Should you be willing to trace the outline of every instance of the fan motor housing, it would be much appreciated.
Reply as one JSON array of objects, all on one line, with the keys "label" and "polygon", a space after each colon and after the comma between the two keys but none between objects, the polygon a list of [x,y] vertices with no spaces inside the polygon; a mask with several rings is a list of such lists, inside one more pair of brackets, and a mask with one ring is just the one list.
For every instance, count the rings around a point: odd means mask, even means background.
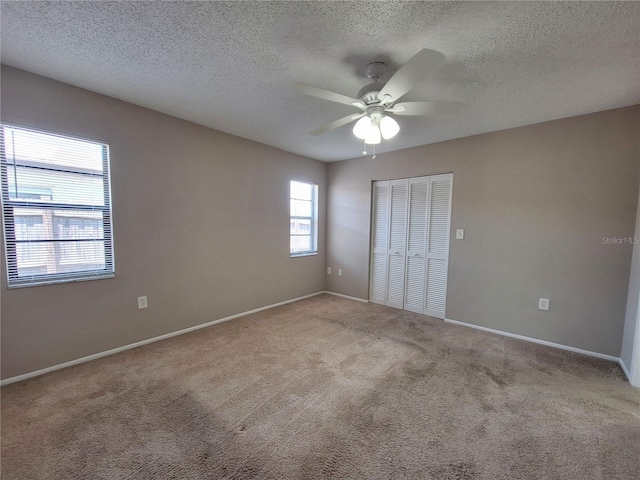
[{"label": "fan motor housing", "polygon": [[378,94],[384,85],[383,83],[374,82],[363,87],[357,94],[357,98],[367,105],[379,102]]}]

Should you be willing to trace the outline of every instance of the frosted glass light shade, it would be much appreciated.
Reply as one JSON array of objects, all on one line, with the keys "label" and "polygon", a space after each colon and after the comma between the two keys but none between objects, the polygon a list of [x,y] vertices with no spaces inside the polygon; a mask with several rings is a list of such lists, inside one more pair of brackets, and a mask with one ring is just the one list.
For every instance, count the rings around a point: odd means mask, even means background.
[{"label": "frosted glass light shade", "polygon": [[365,139],[370,128],[372,123],[370,118],[367,115],[358,120],[353,129],[353,132],[356,137],[360,139]]},{"label": "frosted glass light shade", "polygon": [[392,117],[386,116],[381,119],[380,124],[381,135],[385,140],[393,138],[399,131],[399,125]]},{"label": "frosted glass light shade", "polygon": [[366,144],[371,144],[373,145],[381,143],[381,135],[380,128],[373,122],[370,127],[364,140]]}]

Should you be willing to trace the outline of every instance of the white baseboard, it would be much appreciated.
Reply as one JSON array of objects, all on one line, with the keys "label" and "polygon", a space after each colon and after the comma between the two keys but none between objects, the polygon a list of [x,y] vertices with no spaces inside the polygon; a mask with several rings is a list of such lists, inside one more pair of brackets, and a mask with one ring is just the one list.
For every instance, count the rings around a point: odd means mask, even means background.
[{"label": "white baseboard", "polygon": [[369,301],[365,299],[360,298],[346,295],[334,292],[329,291],[325,291],[321,293],[324,293],[335,296],[365,303],[369,303]]},{"label": "white baseboard", "polygon": [[[327,294],[369,304],[368,300],[328,291],[322,291],[291,299],[219,319],[148,339],[76,359],[35,371],[8,378],[0,381],[0,387],[46,374],[57,370],[84,363],[134,348],[194,331],[241,317],[323,294]],[[444,319],[445,322],[488,332],[535,343],[596,357],[619,363],[628,379],[632,378],[622,359],[612,356],[533,338],[489,328],[449,319]]]},{"label": "white baseboard", "polygon": [[124,351],[148,344],[180,335],[204,328],[241,317],[269,309],[298,301],[325,293],[330,293],[322,291],[311,294],[284,301],[226,317],[209,322],[159,336],[137,342],[112,349],[87,356],[42,369],[2,380],[0,386],[3,386],[49,373],[57,370],[87,362]]},{"label": "white baseboard", "polygon": [[620,366],[625,374],[628,380],[631,382],[631,378],[632,378],[629,370],[622,359],[623,358],[618,358]]},{"label": "white baseboard", "polygon": [[619,363],[621,358],[596,352],[585,350],[578,348],[556,343],[534,338],[502,331],[468,323],[458,321],[445,318],[445,322],[475,329],[508,337],[526,341],[556,348],[582,354],[607,360]]}]

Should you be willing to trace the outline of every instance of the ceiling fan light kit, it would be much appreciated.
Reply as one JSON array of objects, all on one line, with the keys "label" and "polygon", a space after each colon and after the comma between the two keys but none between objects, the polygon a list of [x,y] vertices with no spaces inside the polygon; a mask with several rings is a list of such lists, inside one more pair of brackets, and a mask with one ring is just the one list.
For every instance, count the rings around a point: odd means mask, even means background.
[{"label": "ceiling fan light kit", "polygon": [[380,129],[378,123],[376,119],[371,119],[371,125],[367,132],[366,136],[364,140],[366,144],[375,145],[381,143],[381,134]]},{"label": "ceiling fan light kit", "polygon": [[386,73],[386,65],[381,62],[374,62],[367,65],[365,73],[374,82],[363,87],[354,98],[307,84],[297,83],[294,88],[304,94],[358,108],[362,112],[342,118],[311,132],[312,135],[319,135],[357,120],[353,130],[354,135],[365,142],[364,156],[366,153],[366,145],[376,145],[381,143],[382,139],[388,140],[399,134],[400,126],[390,114],[399,115],[426,116],[442,114],[446,115],[458,113],[463,105],[456,102],[415,102],[395,103],[403,96],[418,84],[424,77],[444,63],[445,58],[442,53],[428,49],[422,49],[404,65],[385,83],[380,83],[379,79]]},{"label": "ceiling fan light kit", "polygon": [[366,144],[372,145],[381,143],[382,138],[386,140],[393,138],[399,132],[400,128],[398,124],[392,117],[377,112],[373,112],[358,120],[353,129],[354,135],[358,138],[365,141]]},{"label": "ceiling fan light kit", "polygon": [[383,138],[386,140],[393,138],[399,132],[400,128],[398,124],[392,117],[388,116],[383,116],[380,122],[380,130]]},{"label": "ceiling fan light kit", "polygon": [[370,117],[364,116],[357,121],[353,129],[353,132],[356,137],[360,139],[365,140],[369,131],[372,126],[372,122]]},{"label": "ceiling fan light kit", "polygon": [[366,116],[361,118],[354,127],[353,132],[356,137],[364,140],[366,144],[377,144],[381,143],[381,138],[388,140],[394,137],[399,132],[400,128],[397,122],[391,116],[384,116],[380,117],[376,114],[374,114],[370,117]]}]

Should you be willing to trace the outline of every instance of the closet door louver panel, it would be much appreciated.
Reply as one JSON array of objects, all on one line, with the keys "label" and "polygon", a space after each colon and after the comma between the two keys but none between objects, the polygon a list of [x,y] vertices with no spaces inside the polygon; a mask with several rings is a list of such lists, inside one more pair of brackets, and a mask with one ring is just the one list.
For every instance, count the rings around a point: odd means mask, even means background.
[{"label": "closet door louver panel", "polygon": [[452,184],[452,174],[431,176],[430,184],[428,229],[426,281],[424,313],[439,318],[445,318],[449,240]]},{"label": "closet door louver panel", "polygon": [[371,260],[370,302],[383,304],[386,296],[386,254],[373,254]]},{"label": "closet door louver panel", "polygon": [[421,177],[409,179],[409,215],[407,232],[406,275],[406,281],[404,309],[422,314],[424,310],[425,275],[425,255],[426,251],[429,177]]},{"label": "closet door louver panel", "polygon": [[446,260],[432,258],[427,259],[427,285],[426,289],[427,293],[425,307],[425,314],[439,318],[444,318],[446,294],[447,270],[447,264]]},{"label": "closet door louver panel", "polygon": [[372,208],[372,238],[370,268],[370,288],[369,301],[376,303],[385,304],[387,293],[387,266],[389,230],[388,226],[389,218],[389,181],[382,181],[373,183]]},{"label": "closet door louver panel", "polygon": [[387,285],[387,292],[386,305],[398,308],[403,308],[404,302],[405,251],[406,245],[408,186],[408,179],[402,180],[394,180],[389,182],[390,188],[390,209],[389,232],[388,266]]},{"label": "closet door louver panel", "polygon": [[402,308],[404,296],[404,255],[390,255],[389,258],[388,283],[387,290],[387,305],[398,308]]},{"label": "closet door louver panel", "polygon": [[406,231],[407,209],[407,181],[405,180],[391,182],[391,212],[390,225],[389,250],[398,251],[404,251],[406,247]]},{"label": "closet door louver panel", "polygon": [[388,227],[389,205],[389,181],[383,182],[375,182],[373,189],[373,248],[381,251],[386,254],[388,247]]},{"label": "closet door louver panel", "polygon": [[443,176],[432,177],[431,184],[431,193],[429,229],[429,253],[436,255],[446,255],[448,252],[449,236],[451,183],[451,178],[442,178]]},{"label": "closet door louver panel", "polygon": [[425,286],[425,264],[424,257],[419,258],[409,256],[407,257],[406,274],[406,287],[404,309],[418,313],[423,313],[424,294]]}]

